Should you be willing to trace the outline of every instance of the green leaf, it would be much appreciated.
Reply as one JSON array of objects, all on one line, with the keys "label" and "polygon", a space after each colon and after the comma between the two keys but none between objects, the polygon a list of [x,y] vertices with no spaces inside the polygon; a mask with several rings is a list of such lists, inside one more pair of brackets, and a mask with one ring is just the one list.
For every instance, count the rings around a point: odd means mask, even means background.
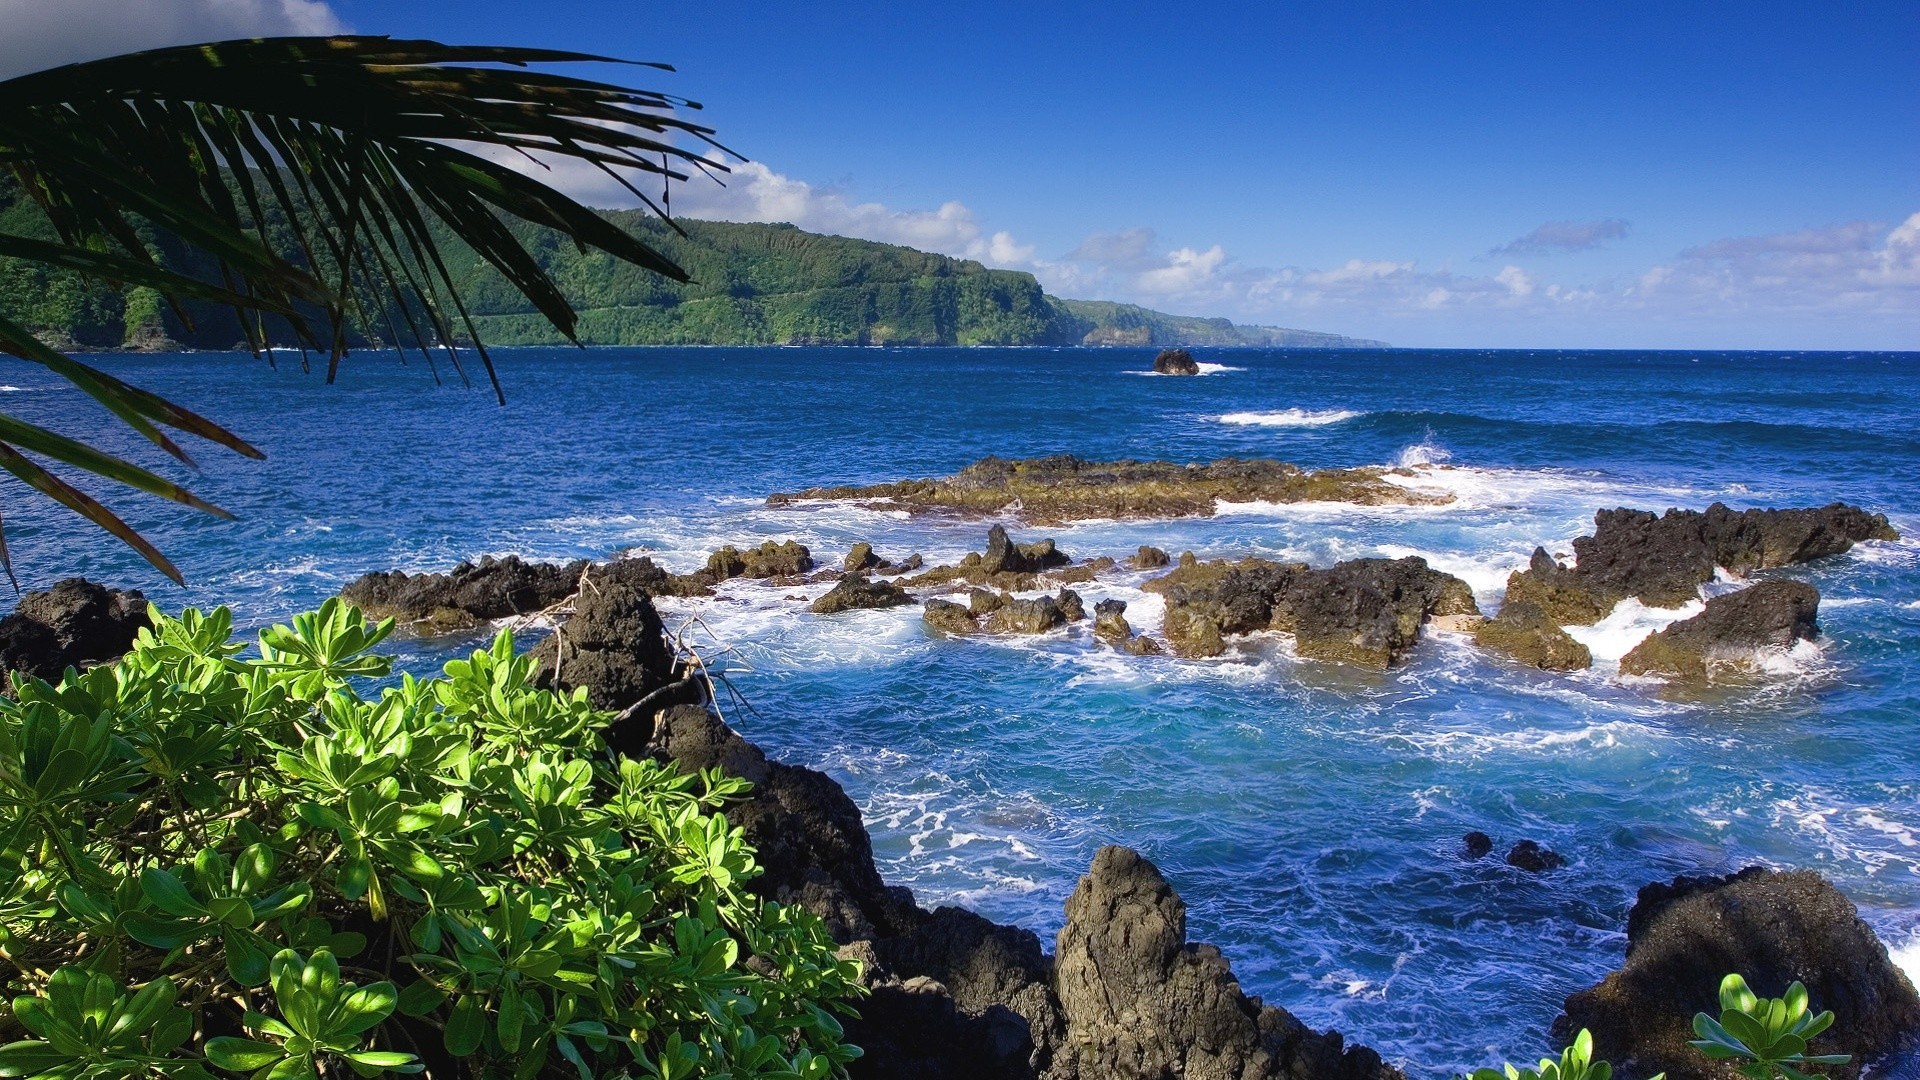
[{"label": "green leaf", "polygon": [[223,1036],[209,1039],[204,1046],[205,1055],[216,1067],[226,1071],[241,1072],[257,1070],[283,1060],[287,1054],[277,1045],[244,1038]]},{"label": "green leaf", "polygon": [[456,1057],[472,1056],[479,1048],[486,1032],[486,1015],[478,1000],[471,996],[462,996],[456,1002],[444,1032],[444,1043],[448,1052]]}]

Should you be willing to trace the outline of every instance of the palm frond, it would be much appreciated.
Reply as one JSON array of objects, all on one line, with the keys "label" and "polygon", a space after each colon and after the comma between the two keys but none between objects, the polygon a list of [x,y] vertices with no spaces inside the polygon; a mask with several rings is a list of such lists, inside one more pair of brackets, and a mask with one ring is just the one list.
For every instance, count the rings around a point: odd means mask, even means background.
[{"label": "palm frond", "polygon": [[[682,116],[699,104],[673,95],[533,68],[551,64],[626,64],[610,58],[548,49],[461,46],[377,37],[259,39],[170,48],[60,67],[0,82],[0,162],[46,214],[59,242],[0,234],[0,255],[157,290],[184,320],[186,300],[232,308],[256,355],[281,342],[324,352],[331,382],[354,334],[447,357],[463,380],[462,348],[470,345],[502,402],[500,382],[433,237],[429,215],[496,269],[554,326],[575,342],[576,315],[564,294],[502,221],[517,217],[646,269],[684,282],[686,274],[664,255],[571,198],[489,155],[579,160],[636,188],[623,174],[646,174],[671,182],[720,169],[712,130]],[[163,429],[188,432],[253,457],[260,453],[220,425],[41,345],[25,328],[0,315],[0,350],[68,379],[157,446],[190,465],[188,454]],[[173,566],[101,506],[18,453],[29,450],[105,478],[209,510],[211,505],[118,459],[95,457],[0,424],[0,466],[127,541],[176,581]],[[143,228],[157,229],[211,259],[217,282],[163,267],[142,240]],[[0,568],[12,571],[0,534]]]}]

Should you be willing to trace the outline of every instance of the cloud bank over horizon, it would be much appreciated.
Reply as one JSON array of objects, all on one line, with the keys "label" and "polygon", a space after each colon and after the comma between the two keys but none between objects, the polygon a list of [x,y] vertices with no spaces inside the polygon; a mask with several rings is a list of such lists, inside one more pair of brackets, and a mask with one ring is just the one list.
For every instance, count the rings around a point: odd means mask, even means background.
[{"label": "cloud bank over horizon", "polygon": [[262,36],[336,34],[347,30],[345,22],[322,0],[0,0],[0,80],[55,66],[165,46]]},{"label": "cloud bank over horizon", "polygon": [[[1774,342],[1744,339],[1732,344],[1745,347],[1818,347],[1825,332],[1841,347],[1908,347],[1920,333],[1920,211],[1898,223],[1850,222],[1786,233],[1729,237],[1683,249],[1634,273],[1574,281],[1508,262],[1492,273],[1469,273],[1448,265],[1429,268],[1412,259],[1354,257],[1336,265],[1264,267],[1239,261],[1224,244],[1171,244],[1146,225],[1088,235],[1072,249],[1052,258],[1005,230],[992,231],[966,203],[953,199],[932,210],[898,209],[783,175],[756,161],[736,168],[724,187],[696,182],[675,187],[673,209],[678,216],[735,221],[787,222],[804,229],[920,248],[1032,273],[1055,295],[1131,302],[1181,313],[1384,337],[1413,332],[1452,344],[1472,344],[1467,328],[1500,325],[1510,338],[1571,343],[1588,337],[1574,328],[1616,322],[1642,329],[1641,337],[1695,346],[1688,333],[1724,332],[1759,312],[1799,328],[1800,339]],[[1612,218],[1589,222],[1551,222],[1492,250],[1515,257],[1587,250],[1627,236],[1628,222]],[[581,191],[591,201],[606,201],[607,192]],[[1608,340],[1627,343],[1631,333]]]}]

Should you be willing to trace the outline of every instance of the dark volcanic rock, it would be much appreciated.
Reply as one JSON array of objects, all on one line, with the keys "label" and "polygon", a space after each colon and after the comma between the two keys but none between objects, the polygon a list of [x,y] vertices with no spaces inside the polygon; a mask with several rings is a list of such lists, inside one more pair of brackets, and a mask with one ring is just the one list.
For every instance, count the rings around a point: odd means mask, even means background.
[{"label": "dark volcanic rock", "polygon": [[709,557],[705,572],[717,581],[740,577],[759,579],[801,576],[815,567],[808,548],[792,540],[780,543],[770,541],[743,551],[731,545],[724,546]]},{"label": "dark volcanic rock", "polygon": [[1224,637],[1270,628],[1294,633],[1298,653],[1304,657],[1341,661],[1382,669],[1399,662],[1417,641],[1420,626],[1431,616],[1478,614],[1470,588],[1463,581],[1429,568],[1422,558],[1410,557],[1398,560],[1365,559],[1346,561],[1324,570],[1257,559],[1206,563],[1184,560],[1176,570],[1143,586],[1168,597],[1165,633],[1179,656],[1215,656],[1224,650]]},{"label": "dark volcanic rock", "polygon": [[1560,567],[1542,548],[1536,551],[1527,570],[1515,572],[1509,579],[1508,598],[1539,604],[1558,624],[1591,623],[1606,615],[1618,601],[1633,597],[1655,607],[1674,607],[1698,599],[1698,586],[1712,579],[1717,566],[1739,574],[1794,564],[1844,552],[1862,540],[1899,538],[1885,517],[1839,502],[1820,508],[1734,511],[1717,502],[1703,512],[1673,509],[1662,515],[1622,508],[1596,512],[1594,534],[1574,540],[1575,567]]},{"label": "dark volcanic rock", "polygon": [[589,562],[581,560],[566,564],[530,563],[511,555],[501,559],[487,556],[478,563],[462,563],[446,574],[408,574],[398,571],[367,573],[344,588],[340,595],[375,618],[389,617],[433,631],[467,629],[484,621],[544,610],[572,594]]},{"label": "dark volcanic rock", "polygon": [[748,797],[725,808],[729,823],[742,828],[765,872],[748,885],[755,893],[786,903],[800,903],[825,920],[837,939],[843,942],[895,933],[911,924],[911,897],[885,886],[872,861],[871,844],[857,808],[839,785],[820,772],[773,761],[702,707],[680,706],[661,713],[649,748],[657,756],[674,761],[683,773],[716,766],[755,785]]},{"label": "dark volcanic rock", "polygon": [[884,562],[875,553],[871,543],[862,541],[854,544],[843,561],[842,569],[849,572],[878,568]]},{"label": "dark volcanic rock", "polygon": [[1053,597],[1044,596],[1036,599],[1009,599],[998,606],[987,619],[985,626],[986,632],[1000,634],[1040,634],[1064,625],[1069,621],[1059,602]]},{"label": "dark volcanic rock", "polygon": [[1478,859],[1484,857],[1491,852],[1493,845],[1492,838],[1485,833],[1476,830],[1466,834],[1463,840],[1465,858],[1472,859]]},{"label": "dark volcanic rock", "polygon": [[902,606],[913,603],[913,598],[897,585],[889,581],[870,580],[863,575],[855,573],[843,577],[832,589],[810,605],[808,611],[817,614],[828,614],[857,609],[875,609]]},{"label": "dark volcanic rock", "polygon": [[1158,374],[1179,375],[1199,375],[1198,364],[1187,350],[1180,348],[1170,348],[1163,350],[1155,356],[1152,367],[1153,372]]},{"label": "dark volcanic rock", "polygon": [[1595,1057],[1610,1060],[1619,1076],[1646,1076],[1665,1069],[1671,1080],[1734,1080],[1739,1075],[1726,1065],[1715,1065],[1689,1047],[1691,1017],[1700,1010],[1718,1016],[1717,987],[1725,974],[1740,973],[1757,994],[1777,998],[1795,979],[1807,985],[1812,1010],[1833,1010],[1835,1025],[1814,1040],[1811,1052],[1853,1054],[1852,1063],[1822,1069],[1840,1080],[1859,1076],[1863,1067],[1889,1055],[1920,1055],[1920,997],[1845,896],[1817,874],[1753,867],[1726,877],[1684,877],[1643,887],[1629,919],[1626,962],[1597,985],[1569,996],[1553,1031],[1564,1041],[1584,1026],[1593,1032]]},{"label": "dark volcanic rock", "polygon": [[1004,527],[996,524],[990,529],[986,548],[979,569],[986,574],[1005,572],[1024,573],[1037,573],[1051,568],[1069,565],[1072,560],[1057,548],[1053,540],[1048,539],[1032,544],[1015,545],[1011,541]]},{"label": "dark volcanic rock", "polygon": [[1508,598],[1496,618],[1480,624],[1474,632],[1476,642],[1482,647],[1538,668],[1553,671],[1569,671],[1589,668],[1593,662],[1590,649],[1571,637],[1538,603]]},{"label": "dark volcanic rock", "polygon": [[140,591],[116,591],[80,577],[60,581],[47,590],[29,592],[21,597],[14,612],[0,620],[0,677],[10,682],[16,672],[57,683],[67,669],[118,658],[130,649],[140,630],[149,626],[146,598]]},{"label": "dark volcanic rock", "polygon": [[826,487],[769,495],[768,505],[785,506],[802,499],[863,500],[913,510],[946,510],[985,517],[1011,512],[1033,525],[1057,524],[1095,518],[1128,519],[1213,516],[1219,502],[1340,502],[1361,505],[1438,505],[1453,502],[1453,496],[1394,483],[1395,471],[1382,465],[1308,472],[1288,463],[1267,459],[1222,459],[1207,463],[1124,460],[1100,463],[1057,454],[1046,458],[1015,460],[987,457],[944,479],[905,480],[877,485]]},{"label": "dark volcanic rock", "polygon": [[980,629],[968,607],[944,599],[929,599],[923,607],[923,620],[929,629],[952,635],[969,635]]},{"label": "dark volcanic rock", "polygon": [[1152,863],[1127,848],[1102,847],[1066,905],[1066,922],[1058,937],[1054,978],[1066,1035],[1050,1075],[1077,1080],[1117,1078],[1216,1080],[1292,1077],[1383,1079],[1400,1075],[1365,1047],[1346,1048],[1338,1034],[1316,1034],[1288,1013],[1245,996],[1217,948],[1188,943],[1185,906]]},{"label": "dark volcanic rock", "polygon": [[1653,674],[1706,679],[1718,671],[1750,669],[1761,650],[1786,648],[1799,640],[1812,640],[1817,634],[1818,591],[1813,586],[1794,581],[1771,580],[1710,600],[1700,615],[1675,623],[1645,639],[1621,659],[1620,670],[1629,675]]},{"label": "dark volcanic rock", "polygon": [[567,692],[584,685],[595,708],[619,713],[651,693],[679,679],[674,652],[649,593],[625,581],[591,568],[584,575],[569,618],[530,653],[539,662],[534,684]]},{"label": "dark volcanic rock", "polygon": [[1127,606],[1125,602],[1115,599],[1097,601],[1095,606],[1094,635],[1098,640],[1117,647],[1123,647],[1133,635],[1133,631],[1124,614]]},{"label": "dark volcanic rock", "polygon": [[1147,545],[1141,545],[1136,554],[1127,560],[1133,568],[1143,570],[1161,568],[1169,565],[1171,561],[1166,551]]},{"label": "dark volcanic rock", "polygon": [[1559,868],[1565,865],[1565,858],[1532,840],[1524,839],[1514,845],[1507,854],[1505,860],[1507,864],[1522,870],[1535,873]]},{"label": "dark volcanic rock", "polygon": [[1080,594],[1071,589],[1061,588],[1055,598],[1056,603],[1068,622],[1076,622],[1084,620],[1086,616],[1084,602]]},{"label": "dark volcanic rock", "polygon": [[650,596],[703,597],[712,595],[713,578],[703,572],[686,575],[673,574],[658,566],[647,556],[621,558],[593,567],[591,572],[595,582],[616,582],[628,585],[645,592]]}]

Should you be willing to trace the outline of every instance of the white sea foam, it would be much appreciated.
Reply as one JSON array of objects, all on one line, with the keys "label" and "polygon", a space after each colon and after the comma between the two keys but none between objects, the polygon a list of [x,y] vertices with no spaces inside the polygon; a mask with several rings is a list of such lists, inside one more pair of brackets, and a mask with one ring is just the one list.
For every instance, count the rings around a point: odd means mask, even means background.
[{"label": "white sea foam", "polygon": [[1246,411],[1229,413],[1218,417],[1219,422],[1233,425],[1275,427],[1317,427],[1339,423],[1365,414],[1356,411],[1339,409],[1323,410],[1306,410],[1298,407],[1266,412]]},{"label": "white sea foam", "polygon": [[1704,601],[1696,601],[1679,608],[1656,608],[1647,606],[1637,599],[1629,598],[1618,603],[1607,617],[1590,626],[1566,626],[1567,633],[1590,650],[1595,661],[1617,667],[1619,660],[1650,635],[1677,621],[1695,616],[1704,610]]},{"label": "white sea foam", "polygon": [[[1208,362],[1197,362],[1198,376],[1204,376],[1232,372],[1244,372],[1246,368]],[[1192,377],[1148,370],[1129,370],[1122,374],[1155,377]]]},{"label": "white sea foam", "polygon": [[1916,931],[1905,944],[1889,948],[1889,956],[1895,965],[1901,968],[1913,983],[1920,986],[1920,931]]}]

